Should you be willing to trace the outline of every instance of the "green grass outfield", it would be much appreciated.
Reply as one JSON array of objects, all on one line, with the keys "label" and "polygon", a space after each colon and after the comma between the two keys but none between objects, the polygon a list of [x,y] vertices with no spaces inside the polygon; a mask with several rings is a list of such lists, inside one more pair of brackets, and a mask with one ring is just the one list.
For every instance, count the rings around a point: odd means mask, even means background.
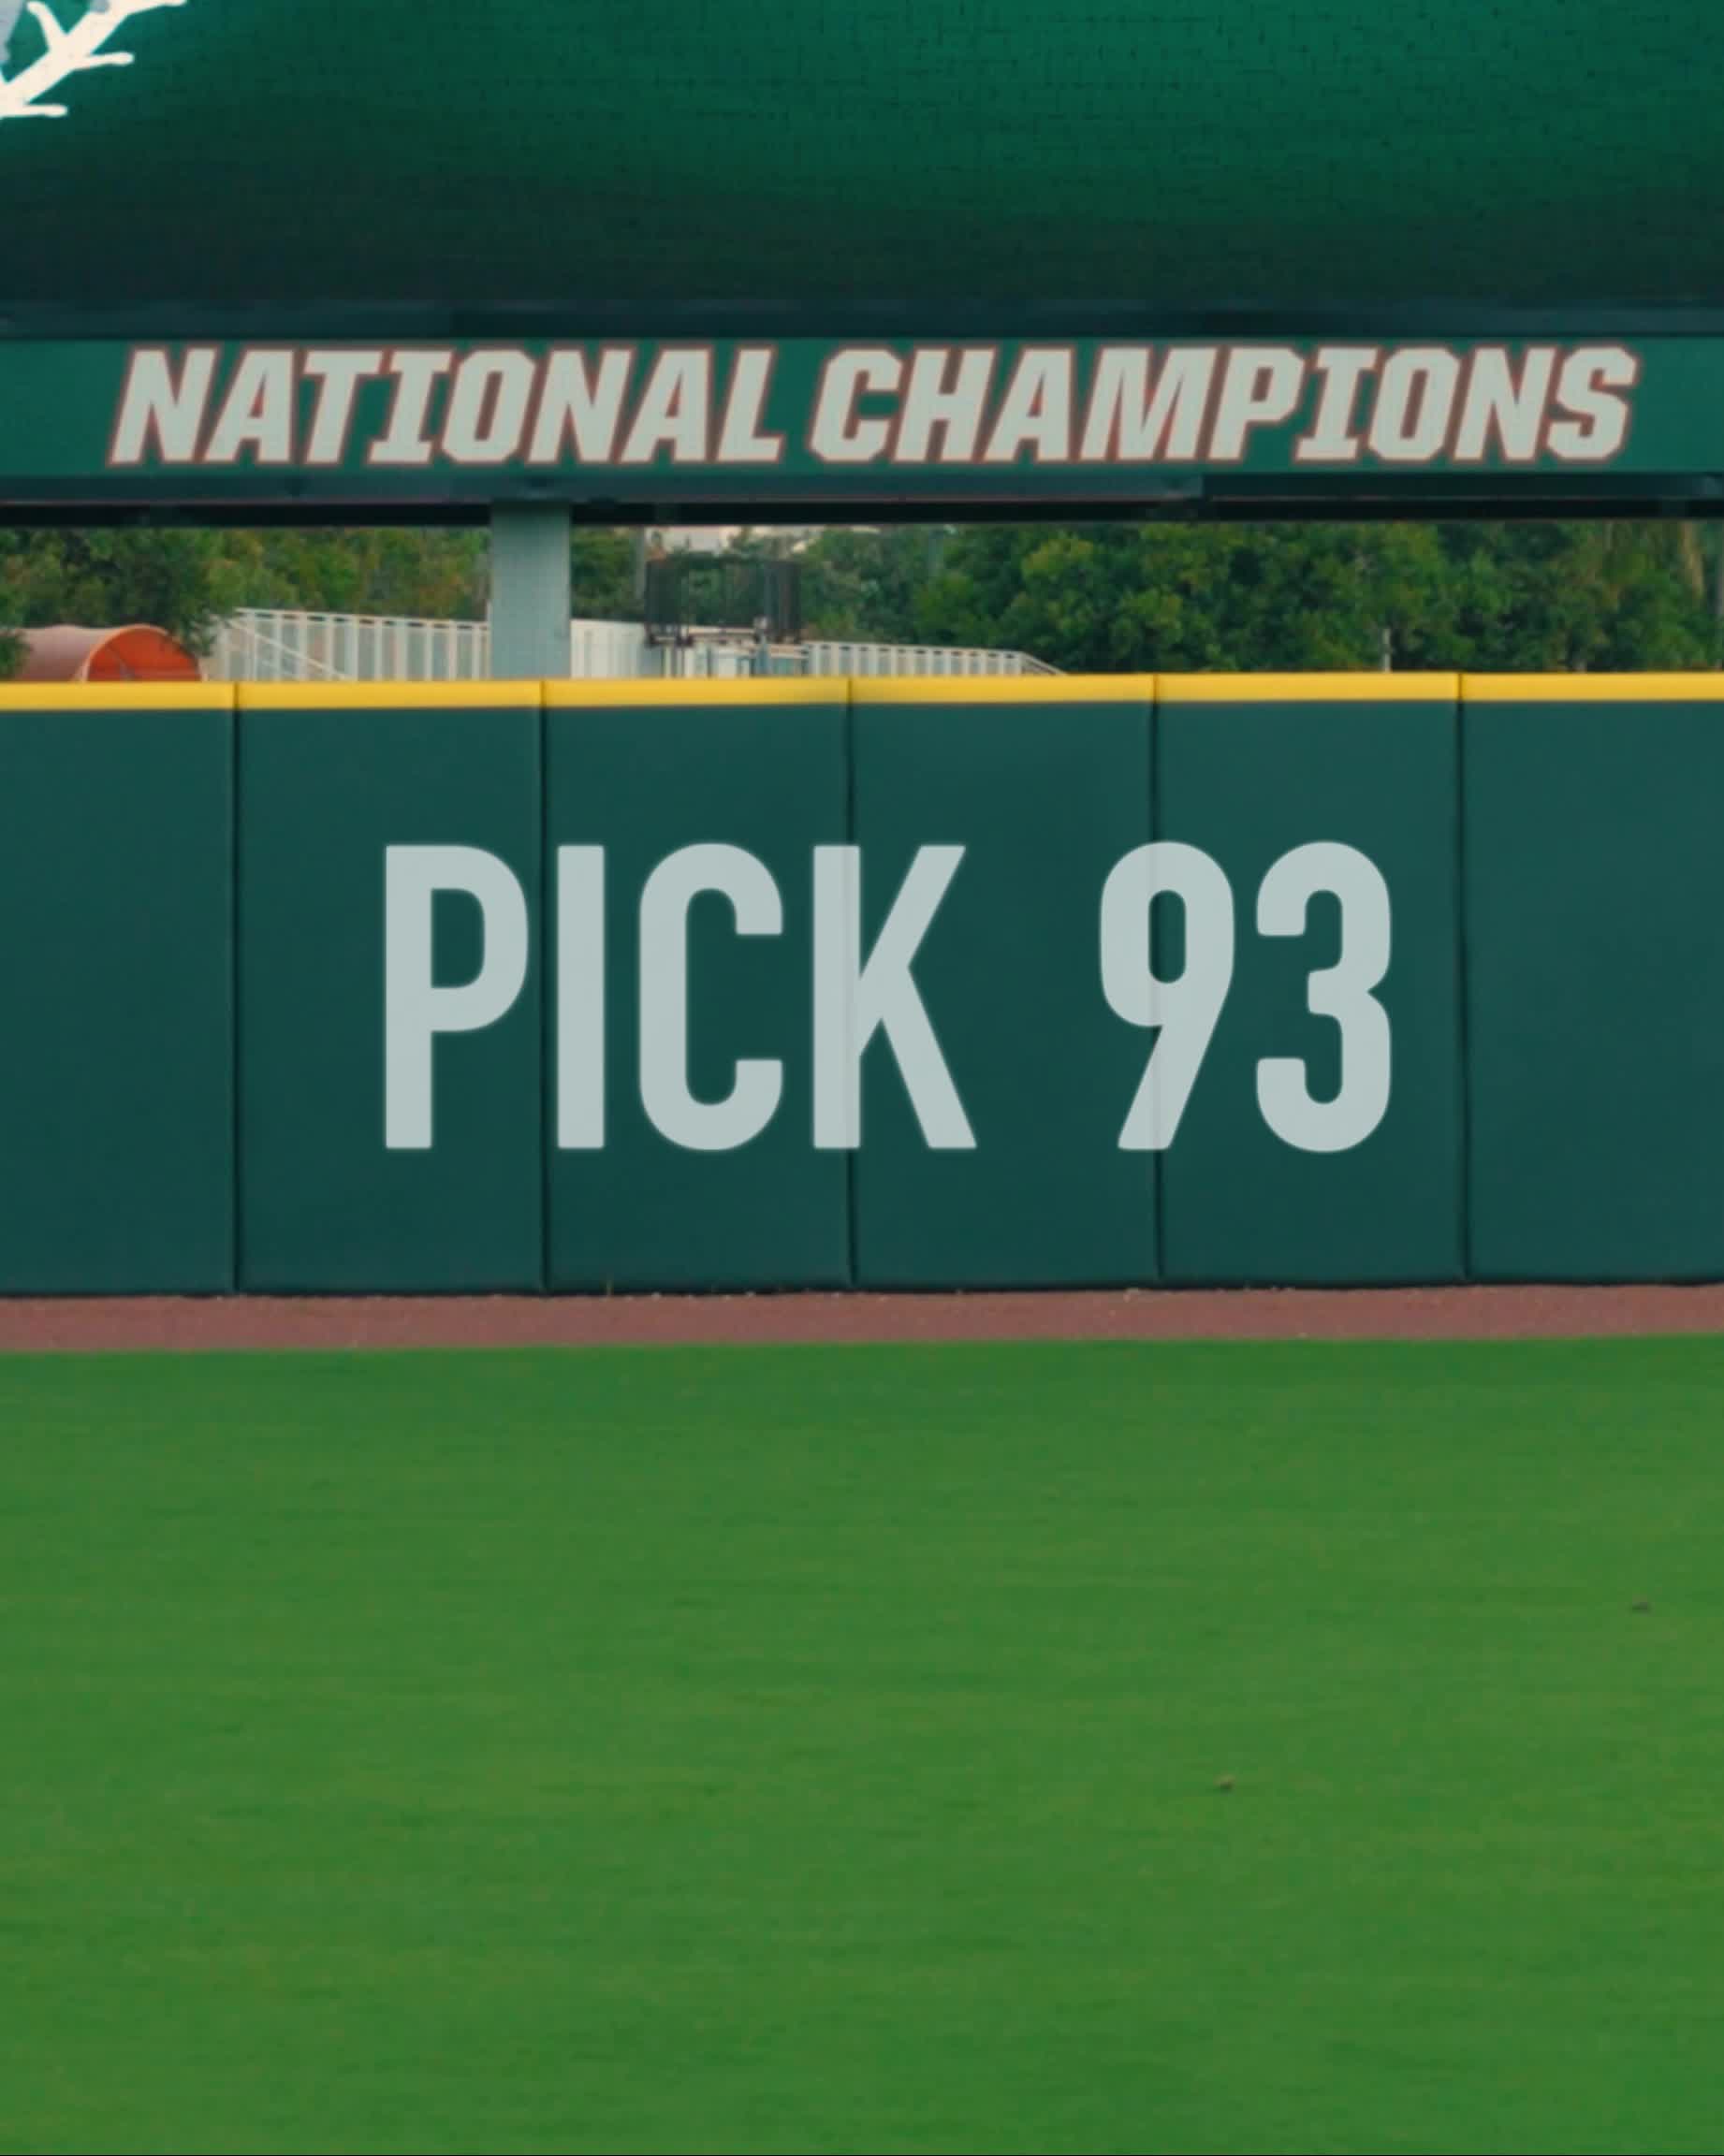
[{"label": "green grass outfield", "polygon": [[951,1348],[0,1362],[0,2147],[41,2150],[1717,2150],[1724,2135],[1724,1341],[1563,1345]]}]

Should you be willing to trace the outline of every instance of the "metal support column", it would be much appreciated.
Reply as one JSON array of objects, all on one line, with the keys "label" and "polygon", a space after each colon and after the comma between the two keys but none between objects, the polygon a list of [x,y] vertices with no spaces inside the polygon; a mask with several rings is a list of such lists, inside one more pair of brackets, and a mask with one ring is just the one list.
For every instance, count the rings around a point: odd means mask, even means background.
[{"label": "metal support column", "polygon": [[500,504],[492,507],[489,531],[490,673],[494,679],[567,678],[571,670],[571,515],[562,504]]}]

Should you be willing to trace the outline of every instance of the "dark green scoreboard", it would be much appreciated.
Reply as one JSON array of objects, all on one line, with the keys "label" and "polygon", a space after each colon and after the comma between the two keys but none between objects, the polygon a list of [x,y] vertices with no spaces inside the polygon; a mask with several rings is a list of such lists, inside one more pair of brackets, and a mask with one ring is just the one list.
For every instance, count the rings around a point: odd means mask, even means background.
[{"label": "dark green scoreboard", "polygon": [[[1715,153],[1724,60],[1703,0],[1339,0],[1278,8],[1233,0],[0,0],[0,504],[310,503],[366,507],[548,493],[589,504],[1167,501],[1704,492],[1724,463],[1724,169]],[[113,457],[135,347],[194,382],[131,459]],[[260,350],[291,356],[293,423],[283,434],[280,383],[248,374],[222,431],[231,378]],[[332,347],[357,354],[353,397],[319,403]],[[621,388],[603,371],[615,352],[632,356]],[[675,356],[705,352],[704,381]]]},{"label": "dark green scoreboard", "polygon": [[[61,328],[399,331],[528,325],[590,333],[1093,331],[1338,312],[1389,326],[1440,316],[1448,332],[1499,327],[1502,311],[1665,308],[1724,301],[1724,177],[1716,152],[1724,65],[1709,0],[185,0],[139,12],[110,36],[136,65],[67,76],[41,100],[67,107],[64,119],[0,124],[0,292],[16,323]],[[12,34],[12,78],[41,54],[41,26],[26,12]],[[52,0],[74,27],[84,0]]]}]

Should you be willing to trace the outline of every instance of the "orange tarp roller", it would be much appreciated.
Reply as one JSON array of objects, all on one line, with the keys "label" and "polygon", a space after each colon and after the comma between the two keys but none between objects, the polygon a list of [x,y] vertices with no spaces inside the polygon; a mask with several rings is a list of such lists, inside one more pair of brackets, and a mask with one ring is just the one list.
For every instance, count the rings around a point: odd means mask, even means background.
[{"label": "orange tarp roller", "polygon": [[13,678],[26,682],[110,682],[194,681],[202,678],[197,660],[168,634],[150,625],[134,625],[104,629],[60,625],[22,632],[23,650],[22,668]]}]

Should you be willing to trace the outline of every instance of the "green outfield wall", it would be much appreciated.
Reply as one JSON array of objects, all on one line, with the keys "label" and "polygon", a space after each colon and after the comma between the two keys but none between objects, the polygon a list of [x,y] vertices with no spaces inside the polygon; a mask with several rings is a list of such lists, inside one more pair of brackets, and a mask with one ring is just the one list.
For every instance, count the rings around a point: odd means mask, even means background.
[{"label": "green outfield wall", "polygon": [[1724,680],[1709,676],[1534,677],[1357,675],[346,688],[0,688],[0,1292],[17,1293],[533,1291],[1724,1278]]}]

